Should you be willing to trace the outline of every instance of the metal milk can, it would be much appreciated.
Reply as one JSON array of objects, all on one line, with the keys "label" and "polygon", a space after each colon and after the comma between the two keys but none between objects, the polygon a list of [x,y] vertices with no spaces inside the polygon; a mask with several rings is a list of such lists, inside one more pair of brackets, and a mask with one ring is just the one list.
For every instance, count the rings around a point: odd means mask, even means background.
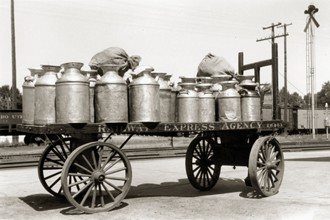
[{"label": "metal milk can", "polygon": [[167,122],[173,122],[173,120],[171,114],[171,88],[169,85],[168,81],[165,80],[166,73],[162,73],[152,72],[151,75],[155,78],[159,85],[159,89],[160,107],[160,121],[164,123]]},{"label": "metal milk can", "polygon": [[197,77],[196,80],[197,83],[201,83],[206,84],[204,83],[211,84],[213,83],[213,79],[210,77]]},{"label": "metal milk can", "polygon": [[118,74],[119,69],[123,66],[119,65],[113,65],[110,64],[101,66],[101,68],[104,74],[96,83],[95,88],[95,114],[96,122],[102,122],[108,124],[128,124],[128,104],[127,85],[125,80],[120,76]]},{"label": "metal milk can", "polygon": [[150,75],[154,69],[151,67],[140,67],[140,72],[137,76],[133,77],[133,80],[129,86],[129,102],[130,122],[139,122],[144,123],[151,126],[158,124],[160,121],[160,96],[159,85],[157,81]]},{"label": "metal milk can", "polygon": [[219,94],[217,98],[218,105],[219,117],[220,121],[240,121],[241,119],[241,104],[240,95],[236,90],[235,88],[234,88],[237,83],[237,81],[224,81],[226,82],[222,82],[223,90]]},{"label": "metal milk can", "polygon": [[211,81],[213,85],[210,90],[211,90],[215,98],[217,98],[218,95],[221,90],[222,92],[222,87],[221,83],[225,81],[227,81],[231,78],[233,78],[229,75],[215,75],[211,77],[212,79],[212,81]]},{"label": "metal milk can", "polygon": [[238,85],[243,88],[240,92],[241,96],[241,100],[242,120],[245,121],[260,121],[261,119],[261,106],[260,95],[256,89],[257,89],[257,83],[252,82],[252,78],[255,76],[239,76],[242,80],[240,84]]},{"label": "metal milk can", "polygon": [[63,123],[78,124],[84,124],[89,122],[89,85],[88,81],[85,76],[81,74],[80,70],[84,63],[74,62],[69,62],[61,65],[64,71],[60,79],[57,80],[56,85],[56,123],[65,124]]},{"label": "metal milk can", "polygon": [[33,124],[34,122],[34,78],[33,76],[26,76],[22,87],[23,87],[22,107],[22,123],[25,124]]},{"label": "metal milk can", "polygon": [[81,71],[84,76],[86,76],[89,82],[89,96],[90,118],[90,122],[93,123],[95,122],[94,105],[95,86],[97,79],[97,70],[88,70],[84,71]]},{"label": "metal milk can", "polygon": [[181,83],[179,84],[182,88],[177,95],[178,105],[178,122],[187,123],[194,122],[198,122],[199,120],[199,107],[198,94],[195,90],[196,83]]},{"label": "metal milk can", "polygon": [[170,110],[170,114],[169,112],[170,118],[169,122],[176,122],[177,106],[177,101],[176,99],[178,91],[174,86],[174,82],[171,82],[170,80],[172,76],[173,75],[166,75],[164,78],[164,79],[168,84],[169,88],[170,86],[171,91]]},{"label": "metal milk can", "polygon": [[215,122],[215,104],[214,97],[211,90],[210,89],[212,85],[211,83],[201,83],[196,86],[196,87],[200,88],[200,90],[198,94],[199,112],[199,122]]},{"label": "metal milk can", "polygon": [[56,95],[55,88],[55,84],[57,80],[57,74],[61,68],[60,66],[46,65],[41,65],[43,71],[45,71],[41,75],[37,80],[35,84],[35,101],[34,124],[39,125],[49,124],[53,124],[56,122],[55,105],[55,99]]},{"label": "metal milk can", "polygon": [[34,124],[34,117],[35,105],[34,101],[35,97],[35,83],[38,77],[39,76],[43,73],[43,69],[35,69],[29,68],[31,75],[24,78],[25,80],[22,87],[23,87],[22,107],[22,123],[25,124]]}]

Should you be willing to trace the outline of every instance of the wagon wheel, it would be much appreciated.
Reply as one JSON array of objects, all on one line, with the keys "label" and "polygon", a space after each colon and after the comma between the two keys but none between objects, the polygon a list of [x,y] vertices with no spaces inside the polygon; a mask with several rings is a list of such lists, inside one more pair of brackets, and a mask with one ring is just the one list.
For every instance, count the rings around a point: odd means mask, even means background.
[{"label": "wagon wheel", "polygon": [[263,196],[269,196],[277,194],[282,181],[284,172],[284,160],[283,153],[280,146],[279,142],[273,137],[267,136],[269,137],[262,137],[256,140],[252,147],[249,158],[249,163],[248,172],[250,177],[251,183],[255,190]]},{"label": "wagon wheel", "polygon": [[[109,143],[99,142],[92,142],[81,146],[74,150],[65,163],[62,174],[61,181],[65,196],[70,203],[80,210],[89,213],[108,211],[118,206],[128,193],[131,184],[132,176],[132,172],[130,162],[120,149]],[[77,181],[74,177],[79,178]]]},{"label": "wagon wheel", "polygon": [[55,196],[59,198],[64,198],[60,180],[61,176],[61,173],[64,163],[68,156],[72,151],[70,145],[70,138],[62,138],[64,139],[50,142],[42,154],[41,158],[39,160],[38,169],[38,173],[39,179],[44,188],[50,193]]},{"label": "wagon wheel", "polygon": [[190,144],[187,150],[186,157],[186,170],[187,176],[192,186],[199,190],[203,191],[207,191],[214,187],[217,182],[219,178],[220,172],[220,167],[219,163],[215,160],[214,156],[214,152],[215,142],[210,138],[200,137],[196,137]]}]

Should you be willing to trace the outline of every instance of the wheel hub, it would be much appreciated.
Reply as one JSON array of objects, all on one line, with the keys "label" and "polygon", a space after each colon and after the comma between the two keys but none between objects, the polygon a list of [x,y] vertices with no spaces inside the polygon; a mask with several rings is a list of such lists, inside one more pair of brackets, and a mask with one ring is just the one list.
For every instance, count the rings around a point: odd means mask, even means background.
[{"label": "wheel hub", "polygon": [[276,169],[277,166],[274,164],[270,162],[266,162],[266,167],[268,170],[275,169]]},{"label": "wheel hub", "polygon": [[105,174],[103,172],[97,171],[93,173],[92,176],[94,181],[99,182],[103,182],[105,179]]}]

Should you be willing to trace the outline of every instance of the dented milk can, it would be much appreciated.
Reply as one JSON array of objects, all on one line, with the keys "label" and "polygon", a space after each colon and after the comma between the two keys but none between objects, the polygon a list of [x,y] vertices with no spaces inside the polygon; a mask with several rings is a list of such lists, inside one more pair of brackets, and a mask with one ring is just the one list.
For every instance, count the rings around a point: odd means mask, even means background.
[{"label": "dented milk can", "polygon": [[219,117],[220,121],[240,121],[241,119],[241,104],[240,95],[236,90],[235,88],[234,88],[237,83],[237,81],[226,81],[221,83],[221,84],[224,88],[223,89],[219,94],[217,98],[218,105]]},{"label": "dented milk can", "polygon": [[155,78],[159,85],[159,89],[160,107],[160,121],[164,123],[167,122],[171,122],[171,88],[168,83],[165,79],[166,73],[162,73],[152,72],[151,75]]},{"label": "dented milk can", "polygon": [[25,80],[22,87],[23,87],[22,107],[22,123],[25,124],[34,124],[34,120],[35,102],[34,103],[35,95],[35,83],[38,77],[42,75],[43,71],[42,69],[35,69],[29,68],[31,75],[24,78]]},{"label": "dented milk can", "polygon": [[250,80],[251,81],[243,80],[239,85],[244,88],[240,91],[241,96],[241,100],[242,120],[245,121],[260,121],[261,119],[261,106],[260,95],[258,91],[256,90],[257,88],[257,83],[255,83]]},{"label": "dented milk can", "polygon": [[95,88],[95,114],[96,122],[100,122],[108,124],[115,124],[113,125],[122,124],[128,124],[128,116],[127,85],[125,81],[122,77],[118,75],[118,71],[123,66],[119,65],[106,64],[108,65],[102,65],[101,68],[104,74],[96,83]]},{"label": "dented milk can", "polygon": [[198,94],[195,90],[196,83],[182,83],[178,84],[182,87],[177,96],[178,104],[178,122],[186,123],[197,122],[199,121],[199,109]]},{"label": "dented milk can", "polygon": [[135,122],[140,122],[145,124],[149,126],[154,126],[160,122],[160,98],[159,85],[157,81],[150,75],[154,69],[151,67],[141,67],[135,71],[139,73],[133,80],[129,87],[129,103],[130,117],[130,121]]},{"label": "dented milk can", "polygon": [[84,76],[87,77],[87,78],[89,82],[89,96],[90,118],[90,122],[93,123],[95,122],[94,104],[95,86],[97,79],[97,70],[88,70],[84,71],[81,71]]},{"label": "dented milk can", "polygon": [[199,122],[207,122],[212,123],[210,122],[215,122],[215,104],[214,97],[211,90],[210,89],[212,85],[211,83],[201,83],[196,86],[197,87],[201,90],[198,93],[199,113]]},{"label": "dented milk can", "polygon": [[34,124],[39,125],[49,124],[53,124],[56,122],[55,103],[55,99],[56,95],[55,90],[55,84],[57,80],[57,74],[61,68],[60,66],[46,65],[41,65],[43,71],[45,71],[41,75],[37,80],[35,84],[35,105],[34,120]]},{"label": "dented milk can", "polygon": [[66,123],[73,124],[85,124],[89,122],[89,84],[87,78],[81,74],[80,70],[84,63],[74,62],[69,62],[61,65],[64,71],[60,79],[57,80],[56,85],[56,122],[62,124]]}]

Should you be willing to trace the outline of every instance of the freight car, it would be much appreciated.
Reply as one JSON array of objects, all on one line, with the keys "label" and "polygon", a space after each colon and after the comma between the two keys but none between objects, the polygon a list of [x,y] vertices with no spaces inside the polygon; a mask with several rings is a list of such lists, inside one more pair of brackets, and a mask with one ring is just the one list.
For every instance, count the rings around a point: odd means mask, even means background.
[{"label": "freight car", "polygon": [[[291,134],[306,134],[311,133],[312,126],[312,122],[311,109],[292,107],[288,107],[287,116],[288,124],[287,131]],[[315,128],[317,133],[325,133],[325,128],[324,124],[326,116],[326,110],[324,109],[318,108],[320,109],[315,109]],[[262,111],[262,116],[263,120],[270,120],[272,116],[272,111],[271,106],[267,105],[265,106],[264,104]],[[283,121],[284,117],[284,111],[283,107],[279,107],[281,108],[281,118]]]},{"label": "freight car", "polygon": [[21,135],[25,135],[24,139],[24,143],[27,145],[34,143],[39,145],[39,144],[43,143],[46,138],[45,135],[40,135],[28,134],[24,132],[18,131],[17,132],[16,126],[17,124],[21,124],[22,122],[22,110],[0,110],[0,136],[8,136]]}]

